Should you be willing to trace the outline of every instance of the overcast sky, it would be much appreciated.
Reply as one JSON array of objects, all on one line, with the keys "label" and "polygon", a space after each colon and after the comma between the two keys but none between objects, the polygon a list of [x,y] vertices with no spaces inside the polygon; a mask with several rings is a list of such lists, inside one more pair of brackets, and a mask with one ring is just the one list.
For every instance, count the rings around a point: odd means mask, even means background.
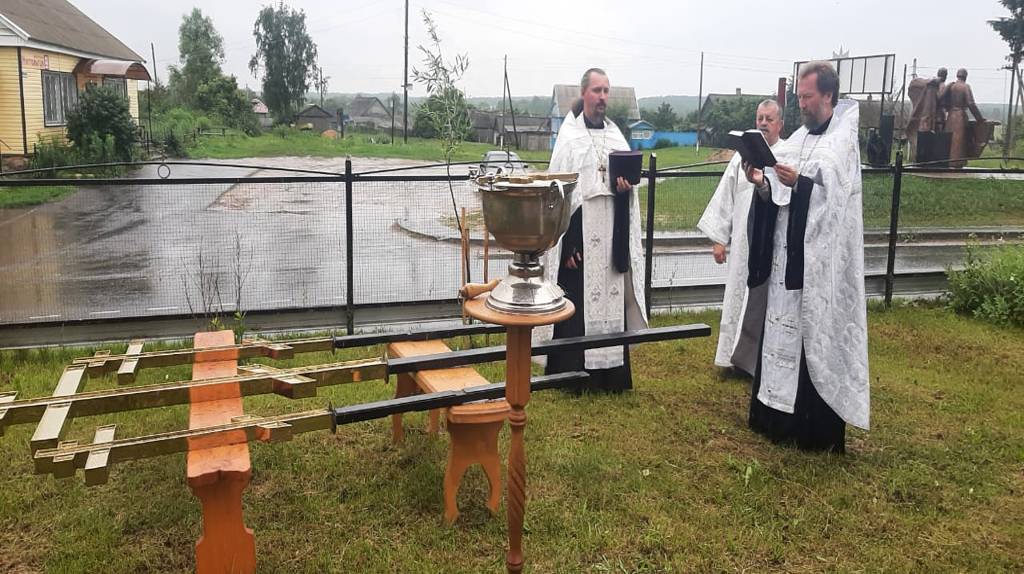
[{"label": "overcast sky", "polygon": [[[445,52],[467,54],[471,65],[461,85],[470,96],[500,96],[502,92],[502,60],[507,54],[511,89],[515,96],[550,95],[553,83],[576,83],[583,70],[594,65],[607,69],[612,84],[635,86],[638,96],[697,95],[701,50],[705,52],[704,92],[773,93],[778,77],[791,75],[793,61],[829,57],[841,48],[853,55],[897,54],[897,91],[902,81],[902,69],[917,57],[920,74],[934,75],[935,69],[966,67],[978,102],[1002,102],[1008,95],[1008,72],[1000,71],[1007,48],[986,21],[1007,14],[996,0],[959,1],[945,0],[790,0],[771,2],[747,0],[613,2],[609,0],[578,2],[543,0],[410,0],[410,70],[422,60],[416,47],[427,41],[421,11],[429,10],[439,27]],[[334,93],[402,91],[404,0],[292,0],[287,3],[306,12],[308,28],[319,49],[319,59]],[[259,82],[246,67],[255,47],[251,28],[264,1],[235,0],[198,3],[192,0],[72,0],[74,4],[149,61],[151,41],[155,46],[159,78],[167,78],[166,66],[178,63],[177,32],[182,16],[198,4],[224,38],[226,72],[235,75],[241,84],[259,90]],[[412,95],[425,95],[424,87],[415,86]]]}]

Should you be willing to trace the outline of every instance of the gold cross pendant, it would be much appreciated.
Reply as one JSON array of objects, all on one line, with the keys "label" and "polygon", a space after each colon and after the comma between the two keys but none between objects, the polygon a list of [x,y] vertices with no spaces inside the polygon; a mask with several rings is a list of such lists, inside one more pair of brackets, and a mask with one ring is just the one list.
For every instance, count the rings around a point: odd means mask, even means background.
[{"label": "gold cross pendant", "polygon": [[598,170],[601,174],[602,183],[606,183],[606,177],[607,167],[603,165],[602,165],[600,166],[599,166]]}]

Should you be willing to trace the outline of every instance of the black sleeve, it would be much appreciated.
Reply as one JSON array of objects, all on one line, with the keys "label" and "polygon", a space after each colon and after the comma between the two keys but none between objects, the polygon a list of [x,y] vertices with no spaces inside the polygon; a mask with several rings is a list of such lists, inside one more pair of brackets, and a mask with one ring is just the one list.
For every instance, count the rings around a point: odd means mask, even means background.
[{"label": "black sleeve", "polygon": [[612,248],[613,262],[617,272],[626,273],[630,268],[629,245],[629,212],[631,204],[631,197],[632,191],[625,193],[614,191],[614,215],[612,241]]},{"label": "black sleeve", "polygon": [[810,178],[800,175],[792,194],[789,209],[786,245],[787,253],[787,264],[785,272],[785,282],[787,290],[799,290],[803,288],[804,270],[804,242],[810,199],[814,184]]},{"label": "black sleeve", "polygon": [[582,223],[582,205],[571,216],[569,225],[565,233],[562,238],[561,251],[559,262],[559,272],[563,269],[570,271],[575,271],[564,267],[565,263],[571,255],[578,253],[582,254],[583,250]]},{"label": "black sleeve", "polygon": [[771,274],[773,254],[773,239],[778,212],[778,207],[769,199],[762,199],[756,189],[753,193],[748,218],[748,242],[749,246],[747,286],[751,288],[756,287],[767,281]]}]

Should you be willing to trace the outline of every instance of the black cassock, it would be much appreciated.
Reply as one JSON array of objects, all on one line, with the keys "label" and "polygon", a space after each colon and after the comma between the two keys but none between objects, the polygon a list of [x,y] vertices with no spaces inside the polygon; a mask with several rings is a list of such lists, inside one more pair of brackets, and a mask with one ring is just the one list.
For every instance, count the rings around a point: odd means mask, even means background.
[{"label": "black cassock", "polygon": [[[749,410],[749,427],[777,443],[793,444],[802,449],[845,452],[845,423],[818,394],[808,372],[805,353],[801,348],[799,379],[793,414],[787,413],[771,408],[757,399],[761,381],[761,367],[765,308],[752,309],[749,305],[747,311],[750,321],[757,321],[756,364]],[[748,264],[748,287],[753,295],[747,299],[758,306],[766,303],[767,282],[771,277],[773,258],[773,241],[779,208],[770,200],[762,199],[756,191],[752,199],[748,221],[748,238],[750,245]],[[787,264],[785,271],[785,285],[788,290],[802,289],[804,277],[804,236],[813,181],[800,175],[789,206],[786,244]],[[823,134],[828,125],[827,121],[823,126],[810,132],[811,136]],[[742,342],[737,347],[737,353],[743,347]],[[745,325],[747,333],[752,325]]]}]

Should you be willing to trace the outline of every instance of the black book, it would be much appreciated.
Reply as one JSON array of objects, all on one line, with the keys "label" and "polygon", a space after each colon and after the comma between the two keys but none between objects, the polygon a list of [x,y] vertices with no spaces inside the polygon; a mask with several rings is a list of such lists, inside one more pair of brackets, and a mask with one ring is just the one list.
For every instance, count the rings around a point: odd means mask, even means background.
[{"label": "black book", "polygon": [[730,131],[727,137],[726,146],[739,152],[744,161],[758,169],[775,166],[777,162],[771,149],[762,132],[756,129],[744,131]]}]

